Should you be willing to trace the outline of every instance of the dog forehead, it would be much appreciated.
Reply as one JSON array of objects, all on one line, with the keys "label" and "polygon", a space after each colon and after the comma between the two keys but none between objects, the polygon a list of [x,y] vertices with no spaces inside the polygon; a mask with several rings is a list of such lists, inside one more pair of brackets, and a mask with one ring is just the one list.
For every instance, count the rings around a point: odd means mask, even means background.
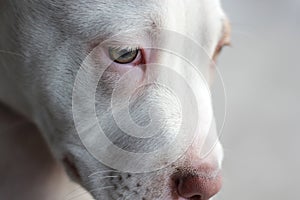
[{"label": "dog forehead", "polygon": [[49,5],[54,11],[51,17],[60,22],[64,28],[74,32],[85,33],[90,35],[101,34],[102,36],[106,34],[113,35],[119,32],[130,29],[146,29],[154,23],[159,23],[162,19],[164,7],[158,0],[141,0],[137,1],[129,0],[91,0],[87,1],[83,0],[79,0],[73,1],[69,0],[59,1],[55,0]]},{"label": "dog forehead", "polygon": [[66,0],[62,1],[52,0],[51,3],[54,7],[56,11],[54,15],[64,24],[65,31],[80,33],[89,38],[93,38],[99,36],[104,37],[110,37],[123,31],[130,30],[164,28],[169,29],[183,33],[192,33],[199,34],[199,28],[209,30],[210,27],[207,27],[211,22],[212,17],[217,18],[222,15],[219,0],[138,0],[91,0],[87,1],[83,0]]}]

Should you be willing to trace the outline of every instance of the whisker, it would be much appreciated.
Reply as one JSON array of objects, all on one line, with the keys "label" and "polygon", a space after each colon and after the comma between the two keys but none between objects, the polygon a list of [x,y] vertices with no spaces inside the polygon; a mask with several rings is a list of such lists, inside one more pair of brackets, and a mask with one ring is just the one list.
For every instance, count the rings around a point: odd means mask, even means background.
[{"label": "whisker", "polygon": [[[75,190],[69,191],[71,192],[67,194],[66,197],[67,197],[73,194],[77,191],[81,189],[83,187],[79,186],[74,189]],[[119,176],[106,176],[104,177],[97,178],[98,181],[99,179],[102,180],[108,178],[116,178]],[[88,184],[93,181],[95,180],[91,180],[86,183],[87,184]]]},{"label": "whisker", "polygon": [[8,54],[18,56],[24,58],[25,58],[25,56],[21,54],[15,52],[4,50],[0,50],[0,53]]},{"label": "whisker", "polygon": [[129,199],[127,200],[132,199],[129,197],[131,197],[136,193],[131,193],[130,195],[126,196],[125,196],[120,200],[126,200]]},{"label": "whisker", "polygon": [[89,192],[85,191],[84,192],[76,194],[73,194],[72,196],[68,195],[64,197],[66,198],[63,199],[68,200],[72,200],[76,199],[85,195],[89,195]]},{"label": "whisker", "polygon": [[101,180],[107,178],[117,178],[119,176],[108,176],[104,177],[101,177],[96,180],[100,179]]},{"label": "whisker", "polygon": [[102,190],[114,188],[114,186],[105,186],[107,187],[98,188],[83,192],[73,197],[65,199],[68,200],[73,200],[83,196],[92,192]]},{"label": "whisker", "polygon": [[104,173],[110,172],[114,172],[119,173],[119,171],[115,170],[103,170],[105,171],[101,171],[95,172],[88,176],[90,178],[92,176]]},{"label": "whisker", "polygon": [[115,188],[115,186],[105,186],[105,187],[93,189],[91,190],[88,191],[91,192],[92,192],[104,189],[108,189]]}]

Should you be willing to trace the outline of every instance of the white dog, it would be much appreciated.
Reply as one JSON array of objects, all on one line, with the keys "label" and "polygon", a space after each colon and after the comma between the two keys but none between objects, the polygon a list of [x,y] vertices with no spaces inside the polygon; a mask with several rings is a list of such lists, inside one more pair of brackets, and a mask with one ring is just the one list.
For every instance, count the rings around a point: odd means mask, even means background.
[{"label": "white dog", "polygon": [[[179,199],[209,200],[220,190],[221,184],[220,170],[223,157],[223,151],[217,137],[211,103],[204,86],[203,81],[191,65],[205,65],[206,69],[212,68],[209,58],[215,60],[222,47],[228,43],[228,23],[218,0],[53,0],[0,0],[0,101],[24,117],[17,117],[7,108],[0,109],[0,125],[26,120],[36,126],[50,148],[52,155],[63,164],[68,174],[91,193],[96,200],[117,199]],[[27,191],[12,186],[0,191],[0,199],[41,199]],[[12,156],[10,161],[20,171],[25,168]],[[22,176],[11,176],[12,182],[21,183]],[[7,168],[0,166],[0,170],[11,171]],[[18,128],[14,132],[27,130]],[[30,127],[28,132],[37,130]],[[185,57],[191,63],[183,61]]]}]

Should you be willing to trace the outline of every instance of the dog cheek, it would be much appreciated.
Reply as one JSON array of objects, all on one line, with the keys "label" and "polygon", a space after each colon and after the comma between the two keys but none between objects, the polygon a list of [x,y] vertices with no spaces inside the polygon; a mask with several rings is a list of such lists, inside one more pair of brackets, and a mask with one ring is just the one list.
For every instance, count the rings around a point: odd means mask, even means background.
[{"label": "dog cheek", "polygon": [[[137,82],[141,82],[144,78],[145,72],[145,67],[142,65],[133,66],[123,65],[113,65],[112,68],[113,71],[119,74],[121,78],[124,77],[125,74],[130,73],[131,80],[128,80],[124,79],[127,81],[132,81],[132,80]],[[127,77],[126,75],[125,77]]]}]

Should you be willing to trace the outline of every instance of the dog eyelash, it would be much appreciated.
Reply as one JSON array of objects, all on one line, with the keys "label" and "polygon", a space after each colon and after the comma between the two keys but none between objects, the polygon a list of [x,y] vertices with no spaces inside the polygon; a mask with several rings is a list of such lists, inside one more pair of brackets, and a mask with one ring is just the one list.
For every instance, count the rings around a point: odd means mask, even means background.
[{"label": "dog eyelash", "polygon": [[119,51],[124,50],[129,51],[133,51],[140,50],[140,48],[136,46],[137,47],[127,46],[113,46],[109,47],[110,49]]}]

